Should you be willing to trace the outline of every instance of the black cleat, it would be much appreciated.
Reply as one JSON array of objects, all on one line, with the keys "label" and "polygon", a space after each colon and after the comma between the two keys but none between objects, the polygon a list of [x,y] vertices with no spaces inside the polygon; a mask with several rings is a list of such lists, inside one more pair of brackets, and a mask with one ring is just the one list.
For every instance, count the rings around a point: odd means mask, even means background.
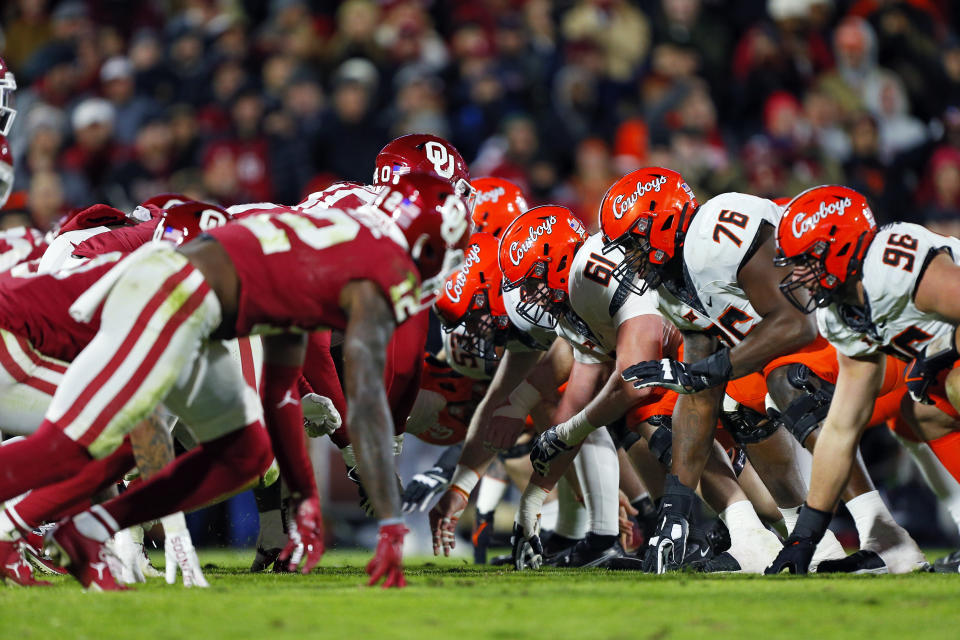
[{"label": "black cleat", "polygon": [[708,543],[713,553],[718,556],[729,550],[731,546],[730,532],[723,521],[719,519],[715,519],[706,529],[705,534]]},{"label": "black cleat", "polygon": [[487,564],[487,551],[489,547],[492,536],[494,521],[494,513],[481,513],[477,512],[477,517],[471,537],[474,549],[474,564]]},{"label": "black cleat", "polygon": [[723,552],[711,558],[703,567],[703,571],[708,573],[727,572],[740,572],[742,568],[739,562],[728,552]]},{"label": "black cleat", "polygon": [[933,571],[937,573],[960,573],[960,550],[957,550],[946,556],[936,560],[933,565]]},{"label": "black cleat", "polygon": [[250,573],[257,573],[265,571],[275,564],[278,557],[282,549],[280,548],[264,549],[261,547],[257,547],[256,554],[250,569]]},{"label": "black cleat", "polygon": [[820,562],[816,572],[820,574],[829,573],[870,574],[886,574],[890,572],[882,558],[875,552],[867,550],[859,550],[854,553],[840,560],[827,560]]},{"label": "black cleat", "polygon": [[609,568],[610,563],[617,559],[630,558],[618,541],[606,548],[598,550],[593,549],[586,540],[578,542],[569,552],[559,557],[555,566],[563,568]]}]

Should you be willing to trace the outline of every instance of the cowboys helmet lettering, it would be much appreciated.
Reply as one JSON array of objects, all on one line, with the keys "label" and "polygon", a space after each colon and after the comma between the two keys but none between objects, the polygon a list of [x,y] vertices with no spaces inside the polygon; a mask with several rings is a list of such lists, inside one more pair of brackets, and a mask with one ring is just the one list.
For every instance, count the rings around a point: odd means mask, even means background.
[{"label": "cowboys helmet lettering", "polygon": [[455,278],[447,280],[445,284],[445,292],[452,302],[456,303],[460,303],[463,293],[463,288],[467,281],[467,274],[480,260],[480,246],[477,244],[471,244],[464,261],[463,265],[457,273]]},{"label": "cowboys helmet lettering", "polygon": [[539,238],[544,235],[550,235],[557,220],[555,216],[550,216],[540,219],[543,221],[538,225],[530,227],[528,236],[525,240],[512,242],[510,246],[509,256],[512,264],[516,266],[520,264],[525,253],[531,249]]},{"label": "cowboys helmet lettering", "polygon": [[616,218],[620,219],[636,204],[637,200],[647,193],[652,192],[659,193],[663,185],[667,184],[667,178],[664,176],[657,176],[647,182],[637,182],[635,191],[625,197],[622,193],[615,198],[613,205],[613,213]]},{"label": "cowboys helmet lettering", "polygon": [[794,218],[792,224],[792,231],[795,238],[800,238],[803,234],[815,229],[818,223],[830,215],[843,216],[847,208],[852,206],[852,200],[848,197],[829,203],[821,200],[818,210],[808,216],[801,213]]}]

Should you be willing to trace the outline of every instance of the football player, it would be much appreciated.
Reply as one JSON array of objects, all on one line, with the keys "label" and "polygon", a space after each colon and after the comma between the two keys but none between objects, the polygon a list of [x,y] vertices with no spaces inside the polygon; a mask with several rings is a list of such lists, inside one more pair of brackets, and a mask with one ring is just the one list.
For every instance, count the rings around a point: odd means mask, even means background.
[{"label": "football player", "polygon": [[860,435],[870,418],[875,400],[882,390],[887,365],[884,350],[909,363],[905,377],[910,396],[917,402],[934,405],[945,419],[925,423],[936,428],[921,434],[942,463],[956,478],[960,478],[960,392],[960,375],[953,370],[957,363],[956,334],[960,319],[960,288],[960,241],[930,232],[919,225],[896,222],[878,229],[867,201],[860,193],[842,186],[820,186],[801,193],[788,204],[776,231],[778,250],[776,265],[788,271],[780,287],[786,298],[805,314],[815,311],[820,331],[838,350],[839,371],[835,395],[844,401],[831,403],[815,451],[810,489],[795,529],[768,572],[807,573],[811,550],[826,529],[854,464]]},{"label": "football player", "polygon": [[[830,385],[836,378],[835,352],[817,333],[816,324],[776,293],[786,269],[770,269],[775,247],[774,231],[781,211],[774,202],[738,192],[718,195],[700,207],[680,174],[663,168],[645,168],[630,173],[608,190],[601,212],[601,225],[608,252],[619,248],[626,257],[617,275],[639,290],[657,287],[661,308],[684,334],[684,362],[668,359],[641,363],[624,371],[624,376],[639,386],[663,386],[681,393],[674,415],[673,473],[668,480],[671,500],[665,501],[660,516],[659,545],[648,550],[648,559],[662,568],[676,566],[676,553],[685,547],[686,509],[696,502],[693,494],[710,447],[727,382],[755,372],[762,372],[771,401],[782,410],[778,419],[744,424],[746,430],[734,434],[782,511],[788,530],[792,530],[806,490],[791,435],[808,447],[816,441],[813,432],[828,403]],[[906,573],[923,565],[924,557],[908,534],[894,521],[860,462],[844,496],[858,526],[863,550],[881,554],[889,571]],[[844,564],[821,564],[818,570],[859,570],[867,558],[857,554]],[[837,556],[838,546],[832,538],[821,550],[821,558]]]},{"label": "football player", "polygon": [[[405,530],[399,517],[399,497],[392,479],[392,460],[383,454],[390,423],[381,382],[384,350],[394,326],[418,311],[435,293],[438,276],[461,256],[470,226],[465,206],[445,182],[418,174],[397,180],[371,207],[349,212],[334,210],[307,216],[276,206],[215,230],[178,251],[157,247],[138,250],[83,295],[71,308],[74,315],[86,320],[102,307],[101,331],[68,369],[39,432],[2,452],[5,461],[0,494],[4,498],[54,482],[76,471],[92,458],[103,458],[115,450],[125,432],[160,400],[192,427],[201,445],[115,499],[62,523],[51,533],[49,546],[85,586],[92,584],[104,542],[118,529],[174,511],[199,506],[258,477],[270,461],[255,393],[244,384],[217,339],[271,332],[264,340],[265,380],[263,408],[277,461],[290,488],[295,517],[283,558],[295,565],[305,558],[305,572],[318,562],[323,550],[319,501],[303,439],[302,413],[293,388],[299,376],[306,341],[301,334],[324,325],[346,330],[347,385],[351,397],[364,396],[354,410],[359,462],[368,475],[371,499],[383,518],[377,553],[368,568],[373,582],[384,576],[388,585],[402,586],[401,547]],[[40,469],[25,462],[45,454],[58,463]],[[286,285],[292,271],[304,276],[294,290]],[[302,542],[303,558],[289,555]],[[378,255],[378,260],[358,260],[357,255]]]},{"label": "football player", "polygon": [[[599,427],[629,415],[629,425],[651,442],[664,417],[671,414],[678,395],[664,389],[638,389],[621,378],[622,369],[638,359],[654,359],[678,354],[681,338],[677,329],[660,315],[654,290],[638,296],[612,277],[623,257],[603,254],[603,239],[600,233],[587,237],[569,209],[550,206],[533,208],[511,224],[501,240],[499,258],[507,290],[520,292],[516,311],[531,322],[554,324],[558,334],[573,346],[575,360],[567,388],[554,421],[561,423],[539,436],[531,454],[536,472],[521,501],[518,529],[528,539],[533,537],[535,516],[545,495],[584,439]],[[722,452],[717,450],[708,485],[713,489],[725,483],[724,500],[717,510],[731,531],[732,545],[728,553],[742,571],[761,573],[780,541],[766,530],[740,488]],[[701,539],[698,551],[702,563],[709,545]],[[560,469],[553,470],[550,461],[559,457]],[[536,546],[534,539],[521,544]]]},{"label": "football player", "polygon": [[[0,288],[4,293],[0,307],[0,379],[0,403],[4,408],[4,425],[7,430],[23,434],[33,433],[39,425],[67,366],[96,335],[98,323],[79,323],[68,314],[70,304],[117,263],[128,250],[108,253],[93,259],[71,273],[8,275],[0,276]],[[173,448],[164,422],[152,417],[131,433],[130,438],[113,456],[89,465],[76,477],[44,488],[16,501],[7,501],[0,516],[0,543],[6,555],[25,549],[35,558],[32,548],[18,549],[21,540],[30,540],[30,529],[82,509],[92,495],[115,484],[135,463],[143,477],[150,477],[173,459]],[[229,214],[213,205],[193,202],[181,204],[163,212],[161,227],[169,233],[157,234],[151,229],[129,248],[134,248],[156,235],[160,241],[178,245],[188,236],[226,221]],[[207,586],[195,554],[182,513],[166,516],[163,521],[166,534],[167,580],[172,583],[179,567],[187,586]],[[142,581],[146,560],[140,547],[135,557],[126,559],[130,572],[129,581]],[[7,562],[2,569],[8,580],[25,584],[30,581],[23,574],[24,566]]]}]

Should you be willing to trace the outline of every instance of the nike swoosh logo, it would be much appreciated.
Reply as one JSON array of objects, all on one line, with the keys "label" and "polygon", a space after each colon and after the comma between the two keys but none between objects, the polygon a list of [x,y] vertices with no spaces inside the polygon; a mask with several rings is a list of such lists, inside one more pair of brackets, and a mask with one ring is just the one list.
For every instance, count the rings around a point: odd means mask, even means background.
[{"label": "nike swoosh logo", "polygon": [[709,552],[709,550],[707,549],[701,549],[701,558],[704,558]]}]

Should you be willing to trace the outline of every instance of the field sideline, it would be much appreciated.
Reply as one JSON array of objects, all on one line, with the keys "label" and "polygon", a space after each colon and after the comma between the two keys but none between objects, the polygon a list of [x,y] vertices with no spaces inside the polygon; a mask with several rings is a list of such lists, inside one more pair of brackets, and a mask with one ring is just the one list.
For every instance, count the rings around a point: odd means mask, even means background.
[{"label": "field sideline", "polygon": [[779,578],[687,575],[664,577],[612,572],[547,570],[536,573],[467,565],[461,560],[409,559],[407,574],[411,587],[401,591],[364,588],[363,566],[370,554],[363,552],[330,552],[312,576],[245,575],[252,553],[215,550],[200,552],[212,588],[185,593],[157,578],[129,593],[84,594],[72,579],[56,579],[56,587],[45,589],[0,588],[0,638],[169,638],[173,639],[214,637],[274,639],[288,637],[453,639],[496,638],[574,638],[647,639],[725,637],[748,638],[800,637],[807,638],[957,638],[960,625],[960,577],[945,575]]}]

